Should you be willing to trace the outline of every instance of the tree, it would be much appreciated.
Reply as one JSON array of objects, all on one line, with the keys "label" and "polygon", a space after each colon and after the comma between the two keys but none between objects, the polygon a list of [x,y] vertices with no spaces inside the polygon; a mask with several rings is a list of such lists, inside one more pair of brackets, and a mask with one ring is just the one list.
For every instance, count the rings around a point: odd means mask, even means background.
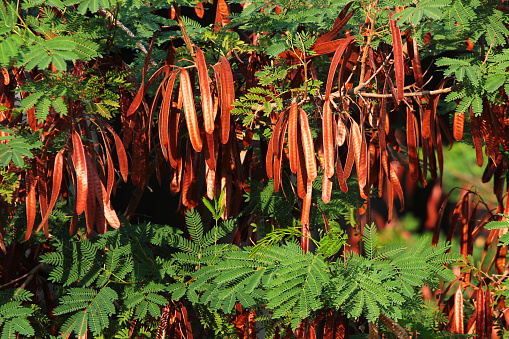
[{"label": "tree", "polygon": [[[198,328],[223,337],[239,333],[254,336],[257,318],[273,336],[309,336],[322,322],[326,331],[348,331],[348,321],[367,321],[370,335],[386,330],[401,338],[407,329],[431,336],[442,330],[486,336],[504,323],[506,241],[504,237],[488,269],[482,265],[490,243],[497,239],[499,230],[489,232],[480,266],[473,262],[473,244],[489,221],[492,227],[505,227],[509,209],[504,190],[509,149],[507,48],[508,22],[503,3],[462,0],[447,1],[253,2],[237,5],[220,0],[212,4],[202,2],[53,0],[49,2],[11,0],[0,4],[0,68],[0,167],[0,246],[5,255],[2,264],[3,287],[22,287],[6,292],[5,312],[0,308],[5,336],[33,335],[38,316],[52,319],[54,335],[128,336],[154,332],[187,337]],[[484,166],[483,142],[488,160],[482,181],[492,181],[497,202],[496,214],[474,190],[467,190],[456,206],[446,240],[452,242],[458,220],[461,225],[462,274],[454,276],[441,265],[457,261],[446,243],[431,248],[424,239],[415,245],[378,248],[372,221],[372,201],[382,198],[388,205],[387,221],[392,220],[395,192],[403,211],[405,191],[398,173],[405,166],[411,179],[424,187],[430,179],[442,183],[444,145],[462,141],[472,145],[478,166]],[[179,215],[187,222],[181,229],[147,223],[135,213],[154,179],[179,199]],[[454,320],[449,322],[425,312],[417,291],[424,284],[438,288],[438,275],[453,281],[441,285],[440,311]],[[467,323],[463,324],[464,290],[474,290],[474,310]],[[34,313],[21,304],[31,298],[25,288],[36,294],[43,290],[44,303],[33,303]],[[420,321],[404,323],[408,307]],[[440,223],[436,223],[432,242],[439,245]],[[218,240],[233,231],[232,246]],[[50,281],[64,289],[52,295]],[[348,233],[354,252],[344,249]],[[455,287],[455,298],[443,299]],[[124,205],[118,195],[130,197]],[[248,240],[253,248],[240,245]],[[364,241],[352,242],[360,234]],[[203,226],[198,209],[206,220]]]}]

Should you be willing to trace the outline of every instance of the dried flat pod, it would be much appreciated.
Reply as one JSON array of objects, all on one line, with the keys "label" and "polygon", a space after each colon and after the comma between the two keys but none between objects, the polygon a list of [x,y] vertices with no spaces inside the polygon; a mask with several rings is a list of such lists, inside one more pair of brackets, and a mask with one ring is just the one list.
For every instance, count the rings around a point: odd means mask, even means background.
[{"label": "dried flat pod", "polygon": [[454,316],[452,324],[451,332],[454,333],[459,333],[463,334],[464,332],[464,312],[463,299],[463,295],[461,287],[461,283],[458,287],[457,291],[455,292],[454,301]]},{"label": "dried flat pod", "polygon": [[72,133],[73,150],[72,157],[75,171],[76,175],[77,186],[76,199],[76,211],[78,215],[84,211],[86,204],[88,188],[87,167],[85,158],[85,154],[81,138],[75,130]]},{"label": "dried flat pod", "polygon": [[419,161],[417,151],[417,147],[418,147],[417,143],[416,128],[415,126],[417,122],[412,110],[408,106],[406,111],[407,115],[406,120],[407,142],[408,154],[409,159],[410,175],[413,181],[417,181],[419,177]]},{"label": "dried flat pod", "polygon": [[182,94],[182,98],[188,132],[191,144],[196,152],[201,152],[203,146],[198,125],[198,121],[197,119],[193,92],[190,77],[186,69],[182,69],[180,73],[180,87]]},{"label": "dried flat pod", "polygon": [[169,118],[172,101],[173,94],[174,84],[178,71],[172,71],[170,75],[163,87],[164,87],[163,96],[160,113],[159,114],[159,138],[161,146],[164,149],[168,148],[169,138],[168,132]]},{"label": "dried flat pod", "polygon": [[308,180],[307,183],[306,194],[303,200],[301,215],[301,231],[303,235],[301,238],[301,246],[304,252],[307,253],[309,249],[309,241],[308,237],[310,236],[309,225],[309,219],[312,200],[312,181]]},{"label": "dried flat pod", "polygon": [[26,172],[25,177],[26,191],[26,195],[25,199],[26,203],[27,223],[27,230],[25,236],[25,240],[28,240],[30,238],[35,221],[36,213],[36,188],[37,182],[36,177],[34,174],[34,168],[30,167]]},{"label": "dried flat pod", "polygon": [[91,185],[93,185],[98,203],[99,211],[101,211],[110,225],[111,226],[116,229],[120,227],[120,222],[116,214],[106,196],[106,192],[105,188],[96,171],[89,157],[86,157],[87,167],[90,167],[90,173],[92,176],[90,180]]},{"label": "dried flat pod", "polygon": [[390,27],[393,43],[394,65],[396,79],[397,97],[397,104],[404,99],[404,79],[405,75],[404,70],[404,64],[403,49],[400,29],[396,24],[396,20],[390,20]]},{"label": "dried flat pod", "polygon": [[331,62],[328,75],[326,87],[325,98],[326,102],[328,100],[331,93],[332,85],[337,67],[341,58],[349,44],[354,40],[354,37],[348,37],[350,38],[340,40],[339,44],[335,50],[335,53]]},{"label": "dried flat pod", "polygon": [[205,61],[204,55],[200,48],[196,46],[196,61],[198,72],[199,83],[201,95],[202,109],[204,122],[205,132],[209,134],[212,134],[214,130],[214,106],[211,94],[210,87],[210,83],[207,68]]},{"label": "dried flat pod", "polygon": [[341,114],[337,117],[336,136],[336,145],[339,147],[343,145],[346,139],[347,134],[347,130]]},{"label": "dried flat pod", "polygon": [[221,142],[225,145],[228,141],[230,130],[230,120],[231,116],[230,113],[233,104],[235,100],[235,92],[233,78],[233,74],[229,63],[227,58],[221,56],[220,60],[221,76],[221,83],[220,81],[221,90],[219,91],[221,96]]},{"label": "dried flat pod", "polygon": [[306,113],[301,107],[300,109],[299,119],[301,130],[301,136],[304,153],[305,159],[307,177],[308,181],[312,182],[316,179],[317,175],[317,170],[315,154],[314,146],[311,131],[309,125],[308,118]]},{"label": "dried flat pod", "polygon": [[42,218],[42,220],[38,228],[39,229],[46,224],[50,214],[51,214],[58,198],[61,186],[62,179],[63,173],[63,153],[64,149],[61,149],[57,154],[55,158],[54,163],[52,175],[52,188],[51,199],[45,215]]},{"label": "dried flat pod", "polygon": [[298,139],[298,135],[297,131],[298,125],[298,106],[296,102],[297,101],[293,101],[290,107],[290,112],[288,120],[288,145],[289,155],[290,169],[292,173],[296,173],[298,166],[298,144],[297,146]]},{"label": "dried flat pod", "polygon": [[323,148],[324,156],[324,174],[327,178],[331,178],[334,174],[334,145],[335,147],[332,124],[333,120],[333,115],[332,115],[330,98],[327,98],[324,103],[322,123]]},{"label": "dried flat pod", "polygon": [[327,204],[328,203],[330,202],[332,190],[333,182],[332,178],[327,178],[327,176],[325,175],[323,175],[322,182],[322,201]]}]

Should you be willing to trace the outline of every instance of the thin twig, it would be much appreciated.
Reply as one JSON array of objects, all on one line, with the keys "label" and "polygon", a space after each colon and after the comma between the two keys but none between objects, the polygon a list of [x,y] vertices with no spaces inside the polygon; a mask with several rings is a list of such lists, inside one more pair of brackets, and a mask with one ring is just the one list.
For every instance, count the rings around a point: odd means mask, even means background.
[{"label": "thin twig", "polygon": [[[365,74],[366,68],[366,60],[369,53],[369,51],[373,37],[375,34],[375,24],[376,12],[376,8],[374,8],[375,11],[370,18],[370,28],[368,38],[364,47],[363,54],[360,61],[361,65],[361,69],[359,81],[360,83],[354,90],[358,90],[363,87],[362,82]],[[377,5],[377,1],[374,1],[374,7],[378,6]]]},{"label": "thin twig", "polygon": [[193,59],[196,59],[196,54],[194,50],[193,45],[188,34],[187,33],[180,11],[180,7],[175,3],[173,5],[175,9],[177,22],[178,22],[179,29],[180,28],[183,35],[183,39]]},{"label": "thin twig", "polygon": [[[459,88],[459,86],[454,86],[450,87],[436,90],[415,92],[408,93],[404,93],[404,97],[415,97],[447,93]],[[364,92],[360,92],[356,94],[362,97],[371,98],[391,98],[393,94],[384,94]],[[307,96],[300,99],[298,103],[301,104],[306,103],[312,101],[314,97]],[[256,107],[252,107],[255,112],[263,112],[265,107],[262,103]],[[342,96],[340,92],[335,92],[330,95],[330,99],[337,99]],[[354,90],[356,89],[351,89],[345,94],[350,95],[354,95]],[[292,100],[286,100],[282,103],[286,104],[290,104]],[[272,109],[274,109],[278,106],[274,103],[271,104]],[[324,95],[321,92],[318,96],[319,97]]]},{"label": "thin twig", "polygon": [[[404,93],[404,96],[407,97],[419,96],[432,95],[439,94],[448,93],[458,88],[458,86],[452,86],[452,87],[429,91],[425,91],[408,93]],[[365,97],[380,98],[388,98],[392,97],[392,94],[382,94],[376,93],[360,92],[362,93],[357,93],[357,95]],[[352,89],[346,94],[354,94]]]},{"label": "thin twig", "polygon": [[22,284],[20,288],[24,288],[32,280],[35,275],[45,264],[46,263],[41,263],[36,266],[29,272],[24,275],[17,278],[5,284],[0,286],[0,290],[1,289],[7,286],[15,283],[27,277],[26,281]]},{"label": "thin twig", "polygon": [[493,46],[496,34],[495,32],[494,35],[488,51],[482,64],[481,67],[483,67],[485,63],[486,63],[491,50]]},{"label": "thin twig", "polygon": [[[127,27],[114,17],[114,15],[110,12],[106,10],[100,9],[97,11],[110,19],[114,25],[119,27],[130,37],[135,39],[136,37],[134,33]],[[148,54],[148,52],[145,46],[140,42],[135,43],[138,47],[144,54]],[[152,66],[157,66],[157,64],[155,61],[151,61]]]},{"label": "thin twig", "polygon": [[358,94],[362,88],[363,88],[370,83],[377,74],[382,70],[392,53],[389,53],[384,61],[381,65],[368,80],[363,83],[360,84],[353,89],[353,94]]}]

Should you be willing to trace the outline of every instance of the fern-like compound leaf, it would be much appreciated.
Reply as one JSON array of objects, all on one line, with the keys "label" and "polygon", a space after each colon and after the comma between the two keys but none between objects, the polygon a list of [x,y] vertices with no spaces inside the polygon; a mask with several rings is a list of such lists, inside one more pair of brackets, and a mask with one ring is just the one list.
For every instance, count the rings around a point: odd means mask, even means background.
[{"label": "fern-like compound leaf", "polygon": [[365,229],[364,230],[364,239],[365,251],[367,258],[372,259],[375,255],[377,244],[377,231],[376,226],[374,223],[370,225],[366,225]]},{"label": "fern-like compound leaf", "polygon": [[186,224],[192,240],[196,244],[202,247],[203,243],[203,225],[201,221],[201,218],[197,211],[193,209],[187,212],[185,217],[186,219]]}]

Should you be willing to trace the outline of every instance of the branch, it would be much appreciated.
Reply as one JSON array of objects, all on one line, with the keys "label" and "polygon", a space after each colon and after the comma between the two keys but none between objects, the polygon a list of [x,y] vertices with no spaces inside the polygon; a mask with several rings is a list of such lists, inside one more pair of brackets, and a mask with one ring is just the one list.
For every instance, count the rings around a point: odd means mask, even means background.
[{"label": "branch", "polygon": [[[353,90],[355,90],[359,91],[364,85],[363,83],[366,70],[366,60],[369,53],[369,48],[370,50],[372,40],[375,33],[375,28],[376,8],[375,10],[375,14],[374,12],[370,18],[369,17],[370,22],[369,34],[366,43],[364,47],[363,52],[360,63],[361,65],[361,70],[359,80],[360,84]],[[374,7],[378,6],[377,5],[377,1],[374,1]],[[369,8],[371,7],[371,3],[368,9],[368,13],[367,15],[369,16]]]},{"label": "branch", "polygon": [[183,35],[183,39],[193,59],[196,61],[196,54],[194,50],[193,45],[188,34],[187,33],[184,23],[182,19],[180,11],[180,7],[175,3],[174,2],[173,7],[175,8],[177,23],[178,21],[178,25],[181,30]]},{"label": "branch", "polygon": [[[454,90],[459,88],[459,86],[454,86],[450,87],[436,90],[406,93],[404,93],[404,97],[415,97],[448,93]],[[346,92],[347,95],[358,95],[362,97],[377,98],[391,98],[393,94],[381,94],[377,93],[361,92],[355,93],[356,87]],[[263,112],[265,107],[262,103],[256,107],[253,107],[256,113],[255,119],[263,116]],[[301,104],[306,103],[312,101],[314,97],[307,96],[301,99],[298,103]],[[331,99],[336,99],[342,97],[342,94],[339,92],[335,92],[330,95]],[[291,99],[287,99],[283,103],[288,105],[291,104]],[[272,109],[274,109],[278,106],[274,103],[271,104]],[[322,97],[324,93],[320,93],[317,97]]]},{"label": "branch", "polygon": [[15,283],[27,277],[27,278],[20,288],[24,289],[33,278],[38,271],[44,267],[45,263],[41,263],[36,266],[29,272],[24,275],[17,278],[5,284],[0,286],[0,290],[1,289],[7,286]]},{"label": "branch", "polygon": [[[135,34],[130,31],[130,29],[124,25],[118,20],[117,20],[111,12],[99,8],[98,11],[101,14],[107,17],[111,20],[114,25],[120,27],[128,36],[132,38],[136,38]],[[135,43],[144,54],[148,54],[148,52],[146,48],[142,43],[138,42]],[[152,66],[157,66],[157,64],[155,61],[151,61]]]},{"label": "branch", "polygon": [[[460,87],[458,86],[452,86],[452,87],[429,91],[414,92],[408,93],[404,93],[404,96],[407,97],[421,96],[448,93]],[[380,98],[388,98],[392,97],[392,94],[382,94],[376,93],[361,92],[357,93],[357,95],[365,97]],[[347,92],[347,94],[353,94],[354,90],[352,89]],[[336,97],[338,96],[340,95],[336,95]]]}]

